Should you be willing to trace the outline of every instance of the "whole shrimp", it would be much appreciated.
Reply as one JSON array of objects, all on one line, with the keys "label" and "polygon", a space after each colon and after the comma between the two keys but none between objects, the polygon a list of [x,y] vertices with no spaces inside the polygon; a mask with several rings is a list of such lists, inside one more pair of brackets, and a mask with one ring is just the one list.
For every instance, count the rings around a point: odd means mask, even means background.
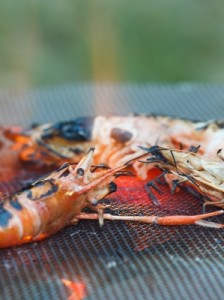
[{"label": "whole shrimp", "polygon": [[92,206],[95,210],[100,211],[104,208],[101,205],[97,204],[100,199],[112,192],[116,191],[116,184],[112,181],[120,174],[119,172],[126,166],[121,166],[113,169],[105,170],[98,172],[91,172],[91,168],[93,157],[93,149],[92,147],[86,157],[84,157],[76,167],[70,164],[63,165],[59,170],[50,174],[43,179],[32,184],[30,187],[3,200],[0,209],[0,247],[2,248],[39,240],[49,236],[57,232],[65,226],[77,221],[76,217],[81,213],[82,209],[88,206]]},{"label": "whole shrimp", "polygon": [[[113,167],[120,165],[133,158],[144,153],[138,146],[149,147],[158,144],[163,147],[188,150],[191,145],[201,145],[199,150],[200,154],[214,158],[218,149],[222,148],[224,135],[223,122],[217,121],[196,122],[163,116],[155,116],[133,115],[131,116],[115,116],[107,117],[99,116],[94,118],[90,117],[81,117],[74,120],[56,123],[43,124],[22,132],[12,134],[8,129],[6,136],[16,144],[20,144],[19,158],[24,163],[29,163],[50,165],[51,164],[56,165],[66,161],[75,162],[79,161],[90,146],[95,146],[94,164],[104,163]],[[136,161],[132,165],[139,177],[143,179],[147,178],[147,172],[153,166],[139,163],[140,162]]]},{"label": "whole shrimp", "polygon": [[[97,171],[99,166],[92,166],[94,149],[92,147],[86,156],[74,167],[74,164],[65,164],[61,168],[42,179],[33,183],[30,187],[23,190],[3,200],[0,207],[0,248],[5,248],[43,239],[52,235],[68,225],[74,224],[81,219],[99,220],[101,226],[104,219],[134,221],[152,224],[169,225],[193,224],[205,218],[222,214],[223,210],[201,215],[193,216],[169,216],[165,217],[149,216],[114,216],[110,214],[105,214],[103,205],[97,202],[110,193],[116,192],[116,184],[112,181],[121,175],[125,175],[124,169],[130,165],[136,159],[141,159],[137,157],[132,161],[112,169]],[[93,213],[88,214],[81,212],[85,207],[89,207],[97,211],[97,214]],[[145,153],[142,157],[149,155]]]}]

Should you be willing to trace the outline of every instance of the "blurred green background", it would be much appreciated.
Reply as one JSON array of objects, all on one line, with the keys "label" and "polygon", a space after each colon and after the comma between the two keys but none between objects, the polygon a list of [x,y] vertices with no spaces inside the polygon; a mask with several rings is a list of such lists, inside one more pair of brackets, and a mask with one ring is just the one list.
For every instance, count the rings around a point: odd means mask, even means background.
[{"label": "blurred green background", "polygon": [[28,0],[13,1],[9,0],[0,2],[0,87],[8,88],[49,86],[77,81],[106,82],[169,82],[190,81],[211,82],[224,83],[224,2],[220,0],[187,0],[137,0],[104,0],[100,1],[94,0]]}]

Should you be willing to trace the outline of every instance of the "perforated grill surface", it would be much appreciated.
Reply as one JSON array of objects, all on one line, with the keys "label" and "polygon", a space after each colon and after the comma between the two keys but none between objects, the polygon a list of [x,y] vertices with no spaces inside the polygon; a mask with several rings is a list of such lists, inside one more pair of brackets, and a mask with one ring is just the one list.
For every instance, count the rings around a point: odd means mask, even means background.
[{"label": "perforated grill surface", "polygon": [[[151,226],[150,225],[107,221],[101,230],[96,221],[82,221],[78,225],[69,227],[44,241],[0,251],[0,299],[67,299],[71,294],[71,290],[62,283],[61,279],[85,283],[87,291],[87,299],[223,299],[224,251],[224,235],[223,230],[210,229],[197,226],[167,227]],[[184,84],[171,86],[167,85],[118,85],[97,86],[89,85],[72,85],[49,89],[16,93],[0,92],[0,123],[28,126],[32,123],[66,120],[85,115],[110,114],[125,114],[137,112],[165,114],[193,119],[223,119],[222,113],[224,104],[224,87]],[[107,201],[111,206],[109,211],[118,215],[157,214],[161,216],[169,214],[184,214],[201,213],[202,204],[199,200],[183,191],[172,196],[166,186],[161,186],[164,195],[159,196],[160,206],[155,206],[144,190],[144,183],[134,178],[120,178],[118,182],[118,192],[110,195]],[[1,182],[0,189],[4,192],[20,189],[19,179],[12,182]],[[212,220],[224,223],[223,216]]]}]

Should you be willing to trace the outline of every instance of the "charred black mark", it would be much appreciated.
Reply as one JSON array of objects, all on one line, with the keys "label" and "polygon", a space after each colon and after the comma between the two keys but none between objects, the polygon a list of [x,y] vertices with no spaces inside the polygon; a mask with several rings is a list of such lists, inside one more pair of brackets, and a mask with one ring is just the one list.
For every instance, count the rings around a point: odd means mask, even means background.
[{"label": "charred black mark", "polygon": [[84,151],[82,149],[75,147],[77,148],[73,148],[69,147],[68,150],[72,152],[73,152],[73,153],[78,155],[83,153]]},{"label": "charred black mark", "polygon": [[100,164],[95,166],[92,166],[92,170],[90,171],[94,172],[98,169],[107,169],[105,170],[110,169],[111,169],[107,164],[103,163]]},{"label": "charred black mark", "polygon": [[13,195],[9,200],[11,206],[15,209],[19,211],[22,210],[22,207],[18,200],[19,199],[15,196],[17,195]]},{"label": "charred black mark", "polygon": [[[52,153],[59,157],[63,158],[67,158],[67,156],[62,154],[56,149],[55,149],[54,145],[49,144],[51,145],[49,145],[46,143],[41,139],[37,139],[37,142],[39,145],[44,147]],[[49,153],[45,152],[46,155],[45,156],[50,156],[49,155]],[[42,157],[43,155],[44,157],[43,153],[40,153],[42,154]]]},{"label": "charred black mark", "polygon": [[109,184],[109,193],[108,194],[115,192],[116,192],[117,188],[117,187],[116,183],[112,182]]},{"label": "charred black mark", "polygon": [[70,164],[66,162],[67,163],[62,164],[57,170],[56,172],[58,172],[64,169],[67,169],[68,168]]},{"label": "charred black mark", "polygon": [[77,169],[77,173],[79,176],[83,176],[85,172],[83,168],[79,168]]},{"label": "charred black mark", "polygon": [[[65,162],[67,163],[62,164],[57,170],[52,172],[47,175],[48,178],[52,173],[52,175],[60,172],[61,172],[61,175],[60,174],[59,178],[62,176],[68,175],[70,173],[68,169],[69,166],[71,165],[71,166],[79,164],[76,162],[69,163]],[[43,177],[38,180],[38,181],[42,180],[43,181],[46,176]],[[64,170],[64,172],[62,172],[60,171]]]},{"label": "charred black mark", "polygon": [[222,149],[220,149],[217,151],[217,155],[221,153]]},{"label": "charred black mark", "polygon": [[27,190],[27,197],[31,200],[38,200],[42,198],[47,197],[55,193],[58,189],[58,185],[54,183],[55,182],[51,179],[43,181],[41,181],[37,182],[30,190]]},{"label": "charred black mark", "polygon": [[67,140],[78,141],[87,141],[91,139],[92,128],[93,126],[94,118],[90,117],[81,117],[71,121],[57,123],[44,130],[43,134],[42,135],[42,139],[49,139],[55,137],[61,137]]},{"label": "charred black mark", "polygon": [[117,178],[121,176],[136,176],[130,171],[121,171],[117,172],[114,174],[115,178]]},{"label": "charred black mark", "polygon": [[9,222],[12,217],[12,214],[9,212],[1,205],[0,208],[0,226],[3,227],[7,227],[7,226]]},{"label": "charred black mark", "polygon": [[87,153],[94,152],[95,151],[95,147],[90,147],[90,148]]},{"label": "charred black mark", "polygon": [[223,162],[224,160],[224,156],[223,158],[222,151],[224,149],[219,149],[216,154],[217,154],[218,158],[222,160]]},{"label": "charred black mark", "polygon": [[198,146],[192,146],[194,145],[190,146],[189,151],[189,152],[196,153],[197,153],[200,147],[200,145]]},{"label": "charred black mark", "polygon": [[116,141],[120,143],[125,143],[129,141],[130,139],[131,141],[132,135],[133,137],[132,133],[126,130],[118,128],[113,128],[111,131],[111,135],[110,133],[111,138],[112,138]]}]

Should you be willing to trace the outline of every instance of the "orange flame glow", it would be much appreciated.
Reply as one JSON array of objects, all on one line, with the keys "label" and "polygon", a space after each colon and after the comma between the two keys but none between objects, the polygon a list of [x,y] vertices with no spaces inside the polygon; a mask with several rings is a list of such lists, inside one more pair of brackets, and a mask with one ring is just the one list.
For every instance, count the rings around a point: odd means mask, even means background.
[{"label": "orange flame glow", "polygon": [[81,300],[85,298],[87,296],[86,291],[86,284],[81,281],[70,281],[66,279],[61,279],[61,280],[65,286],[67,286],[71,291],[72,292],[68,299],[69,300]]}]

